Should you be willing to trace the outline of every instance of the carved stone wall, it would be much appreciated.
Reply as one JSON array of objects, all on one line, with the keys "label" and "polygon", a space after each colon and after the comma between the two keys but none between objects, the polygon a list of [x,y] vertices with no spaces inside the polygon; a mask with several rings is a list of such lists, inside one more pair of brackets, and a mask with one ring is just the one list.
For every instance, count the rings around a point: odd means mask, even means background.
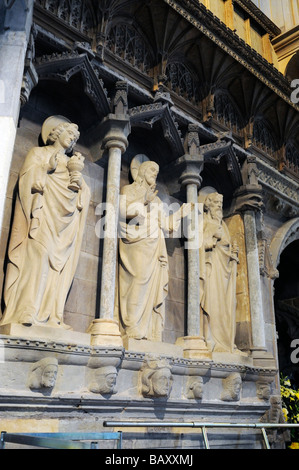
[{"label": "carved stone wall", "polygon": [[[15,202],[17,177],[29,149],[42,143],[39,135],[43,120],[54,114],[65,115],[79,125],[81,135],[77,149],[85,156],[84,178],[92,192],[79,262],[65,307],[65,321],[74,331],[31,330],[21,325],[14,326],[13,334],[3,330],[0,338],[0,420],[5,419],[8,406],[13,407],[11,424],[27,430],[37,417],[41,418],[40,430],[88,431],[103,429],[103,419],[149,419],[154,427],[134,431],[123,441],[126,447],[154,446],[203,447],[201,434],[187,434],[181,429],[158,433],[154,426],[156,419],[193,421],[195,416],[209,421],[229,421],[257,422],[270,407],[269,393],[273,394],[279,383],[273,284],[277,276],[279,255],[291,241],[298,240],[298,108],[289,99],[290,85],[271,65],[242,42],[239,36],[207,10],[201,2],[154,0],[152,2],[113,0],[112,2],[40,0],[35,3],[33,25],[26,55],[24,77],[21,91],[21,108],[6,198],[0,246],[1,291],[7,267],[7,251]],[[200,188],[204,191],[211,188],[223,196],[223,209],[230,234],[239,246],[236,284],[236,346],[242,354],[202,351],[202,330],[187,336],[189,325],[197,312],[191,310],[189,300],[196,293],[199,285],[195,277],[196,292],[191,292],[190,269],[196,265],[198,251],[192,259],[185,245],[186,231],[178,237],[165,238],[170,276],[162,342],[130,341],[119,335],[117,345],[110,338],[116,336],[112,326],[118,326],[118,304],[112,318],[104,319],[113,332],[103,343],[96,344],[95,336],[101,336],[100,294],[102,293],[105,243],[101,234],[106,215],[102,205],[112,191],[117,208],[118,190],[131,183],[130,162],[138,153],[159,164],[160,170],[156,186],[163,204],[195,202]],[[212,437],[215,447],[261,447],[260,437],[238,433],[236,438],[223,434]],[[142,388],[144,376],[148,386],[154,371],[168,382],[167,392],[153,386],[148,391]],[[114,299],[114,283],[105,292],[106,299]],[[47,382],[42,371],[46,363],[50,368]],[[99,331],[87,329],[93,321],[98,322]],[[18,421],[29,412],[28,424]],[[118,279],[112,262],[112,278]],[[264,338],[263,344],[256,344],[256,338]],[[261,384],[268,390],[261,394]]]}]

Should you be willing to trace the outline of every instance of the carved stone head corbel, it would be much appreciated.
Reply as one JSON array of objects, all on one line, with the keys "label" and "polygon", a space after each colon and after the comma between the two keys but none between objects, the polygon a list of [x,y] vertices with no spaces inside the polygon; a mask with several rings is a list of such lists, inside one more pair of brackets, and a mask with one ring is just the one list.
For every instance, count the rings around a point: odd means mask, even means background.
[{"label": "carved stone head corbel", "polygon": [[203,393],[203,378],[200,376],[192,376],[188,378],[186,386],[186,397],[189,399],[202,399]]},{"label": "carved stone head corbel", "polygon": [[140,378],[141,394],[145,397],[159,397],[168,398],[170,394],[172,388],[173,378],[170,365],[167,359],[156,358],[150,357],[146,357],[143,365],[140,371]]},{"label": "carved stone head corbel", "polygon": [[112,366],[105,366],[97,368],[92,371],[91,379],[88,388],[90,392],[97,393],[104,395],[113,394],[117,393],[115,389],[117,376],[118,373],[116,367]]},{"label": "carved stone head corbel", "polygon": [[48,390],[53,388],[56,382],[57,375],[58,369],[58,362],[56,358],[51,357],[47,357],[32,365],[28,380],[28,388],[35,390],[40,390],[44,389]]},{"label": "carved stone head corbel", "polygon": [[232,373],[222,380],[223,389],[222,392],[221,396],[221,400],[226,401],[239,401],[240,399],[241,390],[242,384],[242,379],[240,374],[236,372],[237,373]]}]

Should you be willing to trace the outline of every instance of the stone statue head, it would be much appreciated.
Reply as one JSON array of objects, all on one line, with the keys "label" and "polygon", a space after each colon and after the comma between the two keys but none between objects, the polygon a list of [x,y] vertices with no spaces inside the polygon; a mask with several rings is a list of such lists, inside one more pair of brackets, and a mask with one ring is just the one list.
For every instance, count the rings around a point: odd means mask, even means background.
[{"label": "stone statue head", "polygon": [[223,196],[217,192],[213,192],[215,193],[208,194],[204,201],[204,211],[209,213],[213,219],[215,219],[222,220],[223,216]]},{"label": "stone statue head", "polygon": [[60,140],[62,145],[68,152],[72,150],[79,138],[80,134],[77,124],[72,123],[66,118],[62,116],[50,116],[44,123],[42,129],[42,138],[45,145],[52,145],[58,140]]},{"label": "stone statue head", "polygon": [[264,400],[269,400],[271,392],[271,385],[269,382],[263,381],[258,381],[256,384],[257,396],[259,399]]},{"label": "stone statue head", "polygon": [[188,379],[187,386],[187,390],[186,394],[187,398],[202,399],[203,393],[203,379],[200,375],[195,377],[191,377]]},{"label": "stone statue head", "polygon": [[156,180],[159,170],[159,165],[156,163],[152,161],[144,161],[140,166],[138,170],[136,181],[139,184],[143,184],[143,182],[147,183],[149,186],[153,186],[156,184]]},{"label": "stone statue head", "polygon": [[117,376],[117,369],[113,366],[105,366],[93,370],[92,379],[89,385],[89,390],[94,393],[107,394],[111,394],[116,393],[115,388]]},{"label": "stone statue head", "polygon": [[146,397],[162,397],[167,398],[170,394],[172,387],[173,379],[169,364],[164,360],[152,360],[147,362],[141,374],[141,390],[142,394]]},{"label": "stone statue head", "polygon": [[50,357],[42,359],[33,365],[30,372],[28,384],[29,388],[34,389],[50,389],[54,387],[56,380],[58,369],[58,362],[56,358],[48,358]]},{"label": "stone statue head", "polygon": [[223,388],[221,396],[221,400],[226,401],[238,401],[240,398],[240,396],[242,381],[241,375],[238,373],[231,373],[224,379],[222,381]]}]

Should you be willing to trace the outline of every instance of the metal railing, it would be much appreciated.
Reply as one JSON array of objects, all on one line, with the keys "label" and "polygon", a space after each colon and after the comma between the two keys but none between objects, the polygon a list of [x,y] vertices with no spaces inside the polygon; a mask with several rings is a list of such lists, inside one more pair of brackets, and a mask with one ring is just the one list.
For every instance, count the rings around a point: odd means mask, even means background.
[{"label": "metal railing", "polygon": [[[5,449],[5,444],[10,443],[36,447],[50,448],[55,449],[98,449],[99,445],[98,441],[107,440],[113,440],[117,441],[117,449],[122,449],[122,432],[84,433],[10,433],[2,430],[0,440],[0,449]],[[89,442],[81,442],[83,441],[91,441]]]},{"label": "metal railing", "polygon": [[197,428],[201,429],[205,449],[210,449],[207,430],[209,428],[237,428],[256,429],[260,429],[262,434],[266,449],[271,449],[266,431],[266,429],[295,428],[299,428],[299,424],[289,423],[276,424],[270,423],[222,423],[200,422],[190,422],[186,423],[176,422],[137,422],[109,421],[104,421],[103,425],[106,427],[159,427]]}]

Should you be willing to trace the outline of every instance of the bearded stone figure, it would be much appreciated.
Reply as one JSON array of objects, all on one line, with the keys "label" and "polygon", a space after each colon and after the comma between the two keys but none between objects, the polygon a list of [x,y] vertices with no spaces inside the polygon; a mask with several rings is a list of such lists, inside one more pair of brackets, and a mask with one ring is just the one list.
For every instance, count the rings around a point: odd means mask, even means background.
[{"label": "bearded stone figure", "polygon": [[63,321],[63,315],[66,298],[76,270],[90,197],[90,192],[81,174],[84,158],[79,152],[70,157],[65,154],[72,150],[79,137],[78,126],[61,116],[52,116],[44,122],[41,133],[45,146],[30,149],[19,175],[18,190],[8,254],[9,260],[6,276],[4,292],[5,309],[0,325],[15,323],[23,324],[27,326],[40,325],[69,328]]},{"label": "bearded stone figure", "polygon": [[203,328],[205,339],[209,348],[215,352],[224,352],[244,354],[236,348],[235,342],[236,326],[236,283],[238,256],[238,247],[231,240],[230,234],[227,226],[223,220],[223,212],[222,208],[223,200],[223,196],[215,192],[205,197],[204,204],[203,235],[203,243],[200,249],[200,303],[203,314]]},{"label": "bearded stone figure", "polygon": [[178,229],[181,219],[187,212],[184,205],[176,212],[168,216],[164,212],[162,202],[157,195],[156,181],[159,170],[159,165],[142,155],[134,158],[131,165],[131,172],[134,182],[122,188],[120,206],[119,279],[119,298],[120,318],[122,327],[129,338],[162,341],[165,311],[165,300],[168,290],[168,259],[165,241],[165,232],[169,233]]}]

